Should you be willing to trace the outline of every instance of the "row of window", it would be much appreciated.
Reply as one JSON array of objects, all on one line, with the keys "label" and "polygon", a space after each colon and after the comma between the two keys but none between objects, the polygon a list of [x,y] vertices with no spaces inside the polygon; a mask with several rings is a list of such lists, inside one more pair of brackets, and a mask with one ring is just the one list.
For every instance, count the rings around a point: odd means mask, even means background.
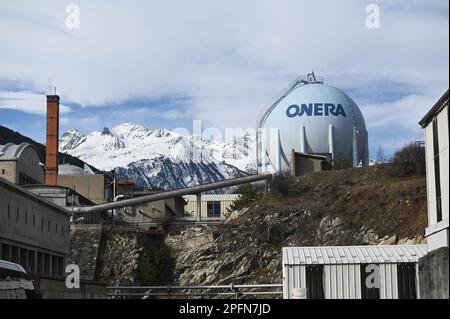
[{"label": "row of window", "polygon": [[29,185],[33,185],[42,184],[40,183],[34,179],[22,173],[19,173],[19,184],[20,186]]},{"label": "row of window", "polygon": [[46,253],[33,249],[28,249],[11,245],[0,243],[0,259],[20,264],[27,272],[35,274],[44,274],[56,276],[63,276],[65,271],[64,266],[64,257]]},{"label": "row of window", "polygon": [[[416,263],[399,263],[397,266],[397,283],[398,299],[417,299],[416,288]],[[307,299],[325,299],[324,286],[324,265],[310,265],[306,267],[306,277]],[[368,276],[373,276],[372,272],[368,270],[368,264],[360,264],[361,298],[364,299],[380,299],[380,287],[367,287],[367,281],[373,279]]]},{"label": "row of window", "polygon": [[[36,227],[36,217],[34,213],[31,217],[31,220],[29,220],[29,215],[27,211],[25,211],[23,217],[23,224],[28,225],[30,221],[33,227]],[[45,229],[49,232],[51,232],[51,221],[49,220],[45,220],[42,216],[40,225],[41,231],[44,231]],[[59,227],[57,222],[54,225],[54,230],[57,235],[59,231],[63,237],[64,235],[64,226],[62,223]],[[7,205],[7,216],[9,220],[13,219],[10,205]],[[15,214],[15,218],[18,224],[20,221],[20,213],[19,208],[16,208]]]}]

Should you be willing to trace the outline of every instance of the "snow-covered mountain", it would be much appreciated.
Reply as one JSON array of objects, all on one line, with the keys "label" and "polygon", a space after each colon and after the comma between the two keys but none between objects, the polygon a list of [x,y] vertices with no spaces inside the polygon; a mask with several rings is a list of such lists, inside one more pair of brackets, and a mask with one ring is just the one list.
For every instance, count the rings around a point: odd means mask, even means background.
[{"label": "snow-covered mountain", "polygon": [[253,136],[247,135],[234,137],[231,142],[215,142],[201,139],[195,136],[183,136],[165,129],[149,129],[133,123],[124,123],[112,129],[104,128],[101,132],[95,131],[86,136],[74,129],[65,132],[60,141],[60,151],[79,158],[88,163],[104,171],[115,169],[119,177],[126,178],[133,178],[140,187],[172,189],[230,178],[254,172],[256,168],[255,149],[256,144]]}]

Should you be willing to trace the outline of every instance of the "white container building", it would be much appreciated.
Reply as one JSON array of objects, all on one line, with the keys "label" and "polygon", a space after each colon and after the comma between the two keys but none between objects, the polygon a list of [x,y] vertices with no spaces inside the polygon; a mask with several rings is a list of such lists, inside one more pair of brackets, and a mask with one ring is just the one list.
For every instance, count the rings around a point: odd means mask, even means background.
[{"label": "white container building", "polygon": [[306,288],[306,299],[416,299],[420,298],[417,261],[427,253],[427,245],[402,245],[400,246],[353,246],[331,247],[284,247],[282,253],[283,277],[283,299],[293,299],[298,288]]}]

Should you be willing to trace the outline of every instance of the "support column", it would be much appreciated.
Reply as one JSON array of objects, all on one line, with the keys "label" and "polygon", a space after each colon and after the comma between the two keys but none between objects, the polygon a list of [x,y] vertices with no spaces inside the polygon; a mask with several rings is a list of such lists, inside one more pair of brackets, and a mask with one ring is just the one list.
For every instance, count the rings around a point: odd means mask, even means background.
[{"label": "support column", "polygon": [[278,174],[281,174],[282,165],[281,156],[281,147],[280,134],[280,130],[278,129],[276,129],[276,169]]},{"label": "support column", "polygon": [[358,131],[356,127],[353,127],[353,167],[357,167],[358,163],[359,163],[358,156]]},{"label": "support column", "polygon": [[333,163],[335,157],[334,150],[334,127],[333,125],[329,125],[328,143],[329,145],[329,152],[331,155],[331,159]]},{"label": "support column", "polygon": [[202,206],[201,201],[201,193],[197,193],[199,194],[196,194],[196,199],[197,203],[196,201],[197,207],[197,221],[200,222],[202,218],[202,214],[201,207]]},{"label": "support column", "polygon": [[306,136],[305,127],[306,126],[302,125],[300,127],[300,153],[306,153]]}]

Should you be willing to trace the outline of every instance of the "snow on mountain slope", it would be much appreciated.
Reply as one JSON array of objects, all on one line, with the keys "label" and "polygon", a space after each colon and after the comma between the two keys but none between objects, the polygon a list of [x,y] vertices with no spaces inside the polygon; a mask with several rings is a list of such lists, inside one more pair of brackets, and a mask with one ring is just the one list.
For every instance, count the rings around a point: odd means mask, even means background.
[{"label": "snow on mountain slope", "polygon": [[253,173],[255,169],[255,143],[254,138],[248,135],[237,137],[230,143],[203,141],[197,137],[183,136],[165,129],[149,129],[133,123],[124,123],[112,129],[104,128],[102,132],[95,131],[85,136],[76,130],[72,129],[64,133],[60,141],[60,151],[77,157],[105,171],[116,169],[118,175],[122,177],[133,178],[138,185],[151,188],[155,187],[170,189],[220,180],[242,175],[246,172]]}]

